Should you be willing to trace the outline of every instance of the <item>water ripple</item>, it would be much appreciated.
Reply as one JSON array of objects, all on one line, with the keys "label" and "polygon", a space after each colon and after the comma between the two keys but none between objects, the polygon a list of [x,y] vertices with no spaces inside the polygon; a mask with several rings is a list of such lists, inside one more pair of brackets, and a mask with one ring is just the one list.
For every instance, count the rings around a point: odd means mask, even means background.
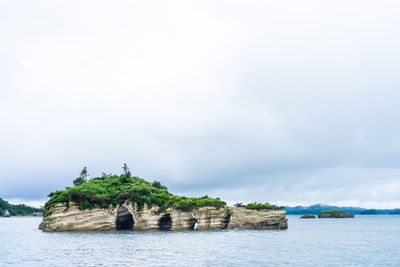
[{"label": "water ripple", "polygon": [[327,219],[301,220],[296,216],[289,216],[289,229],[281,231],[267,230],[222,230],[200,231],[124,231],[47,233],[36,229],[42,218],[22,217],[0,218],[0,266],[16,265],[21,266],[188,266],[304,266],[310,265],[327,266],[349,265],[354,266],[400,266],[400,216],[359,216],[354,219]]}]

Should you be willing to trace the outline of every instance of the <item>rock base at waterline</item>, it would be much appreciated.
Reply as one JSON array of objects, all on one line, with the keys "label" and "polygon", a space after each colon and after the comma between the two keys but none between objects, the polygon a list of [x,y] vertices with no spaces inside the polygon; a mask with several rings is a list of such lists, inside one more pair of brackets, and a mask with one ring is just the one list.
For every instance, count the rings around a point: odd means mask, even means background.
[{"label": "rock base at waterline", "polygon": [[145,205],[143,209],[139,210],[133,205],[128,203],[114,208],[105,209],[95,208],[88,210],[80,210],[75,205],[68,208],[62,204],[57,204],[54,209],[51,215],[44,218],[39,228],[45,231],[94,231],[118,229],[135,229],[140,230],[163,229],[179,230],[188,229],[231,229],[235,228],[252,229],[286,229],[287,225],[286,212],[282,210],[251,210],[241,207],[225,207],[218,209],[214,207],[203,207],[190,211],[184,211],[176,210],[171,208],[159,214],[157,205],[149,208]]}]

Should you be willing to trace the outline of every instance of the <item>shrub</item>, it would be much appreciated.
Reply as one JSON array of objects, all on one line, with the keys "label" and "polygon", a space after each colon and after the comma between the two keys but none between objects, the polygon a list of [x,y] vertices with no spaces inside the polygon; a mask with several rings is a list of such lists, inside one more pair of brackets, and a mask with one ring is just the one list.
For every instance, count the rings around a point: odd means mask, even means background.
[{"label": "shrub", "polygon": [[61,192],[61,193],[57,195],[56,200],[56,201],[60,203],[67,202],[68,202],[68,196],[66,192]]},{"label": "shrub", "polygon": [[152,184],[152,186],[158,188],[162,189],[167,190],[167,187],[163,185],[158,181],[154,181]]},{"label": "shrub", "polygon": [[84,200],[83,201],[80,207],[81,207],[81,209],[91,208],[92,207],[91,203],[87,200],[86,199]]},{"label": "shrub", "polygon": [[102,203],[100,206],[100,207],[105,209],[109,207],[110,206],[106,203]]},{"label": "shrub", "polygon": [[77,178],[73,181],[74,186],[78,186],[84,183],[85,182],[87,181],[83,178],[81,177],[79,177]]},{"label": "shrub", "polygon": [[270,203],[249,203],[248,205],[247,203],[246,209],[255,210],[263,210],[261,209],[270,210],[281,210],[284,208],[279,206],[268,204]]},{"label": "shrub", "polygon": [[122,174],[119,178],[120,182],[123,183],[128,183],[130,179],[129,178],[131,177],[126,176],[128,175]]},{"label": "shrub", "polygon": [[80,191],[75,189],[76,190],[69,190],[69,194],[72,201],[76,202],[80,202],[80,201],[83,197],[84,193]]}]

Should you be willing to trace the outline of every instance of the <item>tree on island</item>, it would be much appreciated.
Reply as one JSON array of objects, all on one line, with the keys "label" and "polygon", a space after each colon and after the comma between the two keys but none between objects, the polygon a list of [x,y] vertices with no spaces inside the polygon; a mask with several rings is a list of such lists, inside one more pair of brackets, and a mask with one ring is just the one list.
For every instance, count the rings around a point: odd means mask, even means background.
[{"label": "tree on island", "polygon": [[124,163],[122,169],[123,169],[123,173],[120,177],[121,182],[124,183],[128,183],[130,179],[131,175],[131,173],[126,163]]},{"label": "tree on island", "polygon": [[131,173],[127,165],[127,163],[124,163],[122,168],[125,176],[129,178],[130,176],[131,178]]},{"label": "tree on island", "polygon": [[88,180],[86,179],[88,175],[87,169],[88,168],[84,167],[81,172],[79,177],[77,178],[73,181],[74,186],[78,186],[86,182]]}]

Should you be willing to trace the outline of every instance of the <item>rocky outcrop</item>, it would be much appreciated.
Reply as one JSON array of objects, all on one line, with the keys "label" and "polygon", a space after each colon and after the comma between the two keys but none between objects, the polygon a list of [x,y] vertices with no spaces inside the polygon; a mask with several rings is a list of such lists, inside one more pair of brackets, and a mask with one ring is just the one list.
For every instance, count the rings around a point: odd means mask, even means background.
[{"label": "rocky outcrop", "polygon": [[67,209],[63,204],[57,204],[54,209],[51,215],[47,217],[44,217],[42,222],[38,228],[46,231],[87,231],[108,230],[115,229],[116,220],[116,209],[104,209],[96,208],[91,210],[87,210],[81,211],[76,206],[72,206]]},{"label": "rocky outcrop", "polygon": [[286,212],[282,210],[250,210],[243,207],[232,207],[234,208],[229,208],[231,216],[230,221],[227,228],[235,228],[258,229],[286,229],[287,225]]},{"label": "rocky outcrop", "polygon": [[145,205],[143,209],[138,210],[136,206],[130,203],[126,203],[115,208],[111,207],[108,209],[94,208],[90,210],[79,210],[75,205],[68,208],[64,205],[60,204],[56,205],[51,215],[43,218],[39,228],[45,231],[90,231],[120,229],[135,229],[139,230],[160,229],[169,229],[173,230],[190,229],[224,229],[228,228],[265,229],[287,229],[287,220],[285,216],[285,211],[279,210],[250,210],[240,207],[225,207],[218,209],[214,207],[203,207],[190,211],[184,211],[176,210],[171,208],[161,213],[158,212],[158,207],[154,206],[150,208]]},{"label": "rocky outcrop", "polygon": [[304,219],[314,219],[317,217],[315,215],[311,214],[312,215],[308,214],[304,214],[306,215],[303,215],[299,218]]},{"label": "rocky outcrop", "polygon": [[7,209],[3,215],[3,217],[10,217],[10,214],[8,210]]}]

